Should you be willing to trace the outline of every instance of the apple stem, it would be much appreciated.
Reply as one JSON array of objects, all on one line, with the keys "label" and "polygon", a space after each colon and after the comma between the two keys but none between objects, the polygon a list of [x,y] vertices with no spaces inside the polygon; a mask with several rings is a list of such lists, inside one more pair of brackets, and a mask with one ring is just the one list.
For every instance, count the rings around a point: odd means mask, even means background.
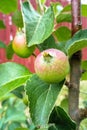
[{"label": "apple stem", "polygon": [[45,61],[50,62],[50,61],[52,57],[48,52],[44,52],[43,55]]}]

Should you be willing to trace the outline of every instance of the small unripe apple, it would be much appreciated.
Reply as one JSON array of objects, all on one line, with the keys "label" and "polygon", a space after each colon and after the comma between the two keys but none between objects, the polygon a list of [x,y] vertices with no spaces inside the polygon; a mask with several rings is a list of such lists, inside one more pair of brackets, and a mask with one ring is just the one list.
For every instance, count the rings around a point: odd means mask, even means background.
[{"label": "small unripe apple", "polygon": [[54,83],[61,82],[66,76],[69,72],[69,63],[68,58],[62,51],[55,49],[48,49],[42,52],[36,57],[34,65],[35,71],[36,73],[40,78],[46,82],[50,83]]},{"label": "small unripe apple", "polygon": [[27,46],[26,41],[25,34],[21,31],[17,32],[17,33],[13,40],[12,45],[14,52],[19,56],[23,58],[26,58],[30,56],[30,54],[31,56],[35,48],[34,46],[30,47]]}]

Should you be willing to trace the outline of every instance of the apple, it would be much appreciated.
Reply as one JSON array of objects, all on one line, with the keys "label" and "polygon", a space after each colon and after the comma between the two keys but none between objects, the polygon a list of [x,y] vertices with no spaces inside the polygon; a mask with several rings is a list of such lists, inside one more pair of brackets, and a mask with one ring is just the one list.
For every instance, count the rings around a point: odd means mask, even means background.
[{"label": "apple", "polygon": [[48,49],[44,51],[39,54],[36,58],[34,64],[35,71],[38,76],[43,80],[46,82],[51,83],[57,83],[63,81],[61,80],[65,80],[64,79],[69,72],[69,63],[68,58],[62,51],[55,49]]},{"label": "apple", "polygon": [[17,32],[13,40],[12,45],[14,52],[19,56],[23,58],[27,58],[27,57],[31,56],[35,48],[34,46],[30,47],[28,47],[26,43],[26,39],[25,35],[22,31],[18,31],[20,32]]}]

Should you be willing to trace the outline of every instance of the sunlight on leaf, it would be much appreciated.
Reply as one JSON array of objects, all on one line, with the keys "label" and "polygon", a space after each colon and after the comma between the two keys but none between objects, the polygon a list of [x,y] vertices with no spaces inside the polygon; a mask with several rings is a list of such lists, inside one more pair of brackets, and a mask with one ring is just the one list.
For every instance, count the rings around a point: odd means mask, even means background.
[{"label": "sunlight on leaf", "polygon": [[26,81],[30,76],[31,75],[29,71],[26,67],[22,66],[22,65],[11,62],[7,62],[7,63],[0,64],[0,98],[1,98],[6,94],[9,92],[10,92],[16,88],[22,86],[20,85],[25,84]]},{"label": "sunlight on leaf", "polygon": [[22,5],[22,11],[24,23],[26,33],[26,37],[28,45],[29,46],[36,45],[41,43],[47,38],[50,36],[53,30],[54,22],[54,16],[52,7],[49,7],[46,12],[42,15],[41,15],[37,12],[35,11],[33,7],[32,7],[30,3],[26,2],[25,1]]},{"label": "sunlight on leaf", "polygon": [[87,47],[87,29],[83,30],[81,30],[76,33],[75,34],[66,44],[65,48],[67,52],[68,55],[71,56],[76,52],[84,48],[85,47]]}]

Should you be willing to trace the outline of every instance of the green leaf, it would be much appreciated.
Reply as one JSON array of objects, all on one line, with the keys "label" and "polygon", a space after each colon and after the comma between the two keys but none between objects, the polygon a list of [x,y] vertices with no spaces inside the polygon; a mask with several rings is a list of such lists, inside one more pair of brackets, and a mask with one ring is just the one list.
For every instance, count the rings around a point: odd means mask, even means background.
[{"label": "green leaf", "polygon": [[1,40],[0,43],[0,48],[6,48],[6,46]]},{"label": "green leaf", "polygon": [[11,43],[7,45],[6,50],[6,55],[7,59],[12,59],[14,52],[12,46],[12,41]]},{"label": "green leaf", "polygon": [[[81,13],[83,17],[87,17],[87,10],[86,12],[87,8],[87,4],[81,4]],[[60,14],[61,13],[66,12],[68,13],[71,12],[71,4],[66,6],[61,10]],[[70,17],[71,17],[71,16],[70,15]]]},{"label": "green leaf", "polygon": [[81,30],[76,33],[75,34],[66,44],[65,49],[66,50],[68,55],[71,56],[76,52],[82,49],[83,48],[87,47],[87,29],[83,30]]},{"label": "green leaf", "polygon": [[65,48],[65,46],[66,42],[55,43],[55,40],[53,36],[51,34],[51,36],[47,38],[44,42],[38,45],[39,50],[41,51],[51,48],[59,49],[60,50],[67,54]]},{"label": "green leaf", "polygon": [[56,84],[49,84],[41,80],[37,75],[33,75],[28,81],[26,85],[26,92],[28,96],[30,102],[29,105],[30,112],[33,123],[37,126],[45,126],[48,122],[50,114],[54,106],[59,93],[63,85],[64,81],[60,83]]},{"label": "green leaf", "polygon": [[44,127],[46,128],[41,128],[37,130],[48,130],[48,127]]},{"label": "green leaf", "polygon": [[0,21],[0,29],[5,29],[6,28],[4,23],[1,19]]},{"label": "green leaf", "polygon": [[38,130],[48,130],[50,126],[49,124],[48,124],[44,126],[40,126],[40,128],[35,128]]},{"label": "green leaf", "polygon": [[31,129],[25,128],[17,128],[14,130],[29,130]]},{"label": "green leaf", "polygon": [[41,51],[51,48],[57,48],[57,43],[56,45],[55,40],[53,36],[51,34],[51,36],[47,38],[44,42],[38,45],[38,47],[40,50]]},{"label": "green leaf", "polygon": [[71,13],[63,13],[65,12],[61,13],[58,15],[56,21],[57,19],[57,23],[66,22],[71,22],[71,20],[72,22]]},{"label": "green leaf", "polygon": [[46,0],[40,0],[41,2],[41,4],[45,4]]},{"label": "green leaf", "polygon": [[87,100],[84,100],[83,103],[83,105],[86,109],[87,107]]},{"label": "green leaf", "polygon": [[83,5],[82,6],[82,16],[87,17],[87,4]]},{"label": "green leaf", "polygon": [[50,126],[48,130],[60,130],[62,129],[57,129],[56,125],[54,124]]},{"label": "green leaf", "polygon": [[3,108],[0,108],[0,115],[4,112]]},{"label": "green leaf", "polygon": [[56,19],[56,17],[63,9],[63,5],[62,7],[61,3],[57,2],[54,2],[50,4],[52,5],[55,17]]},{"label": "green leaf", "polygon": [[58,14],[56,19],[57,23],[66,22],[71,22],[72,20],[71,10],[71,6],[69,5],[68,5],[64,7],[59,14]]},{"label": "green leaf", "polygon": [[[25,117],[24,111],[19,111],[21,110],[15,109],[17,108],[12,106],[8,108],[6,112],[5,119],[5,123],[12,121],[21,122],[25,121],[26,119],[26,115]],[[20,119],[20,117],[21,117],[21,118]]]},{"label": "green leaf", "polygon": [[33,45],[36,45],[41,43],[50,36],[53,30],[54,22],[54,16],[52,7],[49,7],[46,12],[42,15],[38,14],[33,8],[30,3],[26,2],[25,1],[22,5],[22,11],[24,23],[26,33],[26,37],[27,41],[29,47]]},{"label": "green leaf", "polygon": [[11,62],[7,62],[7,63],[0,64],[0,98],[1,98],[6,94],[11,91],[25,83],[28,78],[30,77],[30,73],[28,69],[21,65]]},{"label": "green leaf", "polygon": [[[87,4],[81,4],[81,13],[83,17],[87,17],[87,10],[86,12],[87,8]],[[66,6],[62,9],[64,10],[61,10],[61,13],[65,12],[69,12],[67,13],[71,12],[71,4]],[[70,15],[70,17],[71,17],[71,16]]]},{"label": "green leaf", "polygon": [[[49,123],[55,123],[55,124],[57,128],[57,130],[72,130],[76,129],[76,125],[74,121],[68,116],[70,115],[66,115],[68,114],[61,108],[62,107],[56,106],[53,110],[50,116]],[[54,119],[54,117],[55,117],[55,118]]]},{"label": "green leaf", "polygon": [[21,86],[12,91],[12,93],[18,97],[19,98],[23,98],[24,86],[24,85]]},{"label": "green leaf", "polygon": [[71,12],[71,4],[66,5],[63,9],[62,12]]},{"label": "green leaf", "polygon": [[17,122],[16,122],[12,122],[7,124],[5,129],[12,130],[16,130],[14,129],[21,126],[21,124]]},{"label": "green leaf", "polygon": [[86,130],[87,128],[87,118],[86,118],[82,120],[80,124],[80,130]]},{"label": "green leaf", "polygon": [[23,26],[23,22],[22,15],[21,11],[17,10],[16,10],[13,15],[12,18],[12,22],[18,27],[22,28]]},{"label": "green leaf", "polygon": [[66,42],[60,42],[55,44],[57,44],[57,49],[61,50],[62,51],[67,55],[66,49],[65,48]]},{"label": "green leaf", "polygon": [[64,26],[62,26],[58,28],[54,33],[54,34],[58,40],[58,41],[63,42],[69,40],[71,37],[71,30],[68,28]]},{"label": "green leaf", "polygon": [[0,3],[0,12],[5,13],[3,14],[8,14],[14,12],[17,8],[17,0],[1,0]]},{"label": "green leaf", "polygon": [[62,107],[68,114],[68,98],[66,96],[61,102],[60,107]]},{"label": "green leaf", "polygon": [[[3,128],[4,120],[5,122],[5,117],[1,117],[3,118],[0,118],[0,129]],[[5,125],[4,124],[4,126],[5,126]]]},{"label": "green leaf", "polygon": [[[87,8],[87,4],[81,4],[81,14],[83,17],[87,17],[87,10],[86,12]],[[64,12],[71,12],[71,4],[66,6],[65,6],[63,10],[61,11]]]},{"label": "green leaf", "polygon": [[82,61],[81,65],[81,69],[85,72],[83,74],[82,72],[81,80],[87,80],[87,59],[86,61]]}]

